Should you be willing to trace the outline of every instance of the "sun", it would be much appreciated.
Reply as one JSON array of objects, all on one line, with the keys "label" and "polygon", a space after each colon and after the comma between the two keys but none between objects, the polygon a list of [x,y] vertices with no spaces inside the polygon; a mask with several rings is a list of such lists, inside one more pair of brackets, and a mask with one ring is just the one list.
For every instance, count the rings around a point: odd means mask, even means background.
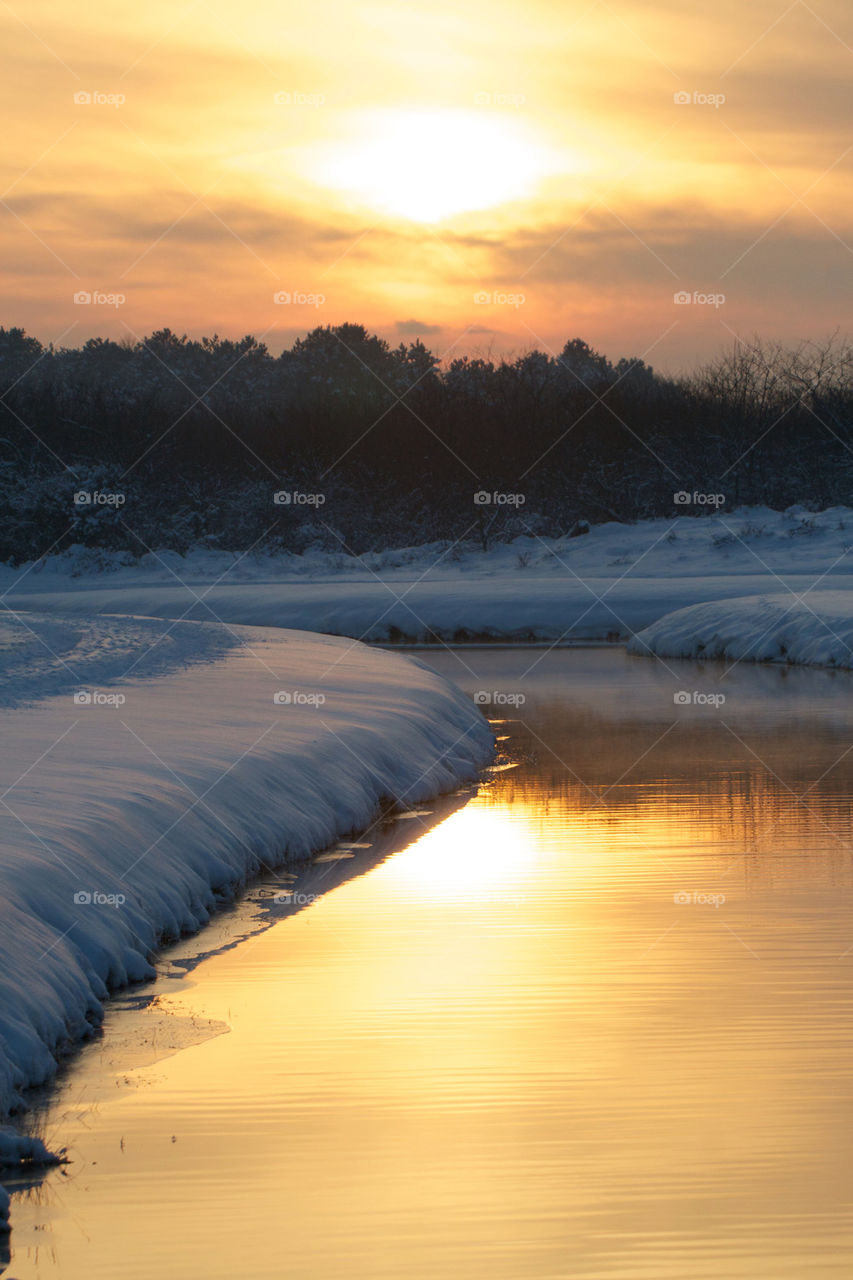
[{"label": "sun", "polygon": [[492,207],[531,195],[536,185],[553,167],[550,151],[522,123],[499,111],[407,110],[362,113],[349,139],[325,146],[315,159],[314,180],[382,213],[424,223],[437,222],[464,212]]}]

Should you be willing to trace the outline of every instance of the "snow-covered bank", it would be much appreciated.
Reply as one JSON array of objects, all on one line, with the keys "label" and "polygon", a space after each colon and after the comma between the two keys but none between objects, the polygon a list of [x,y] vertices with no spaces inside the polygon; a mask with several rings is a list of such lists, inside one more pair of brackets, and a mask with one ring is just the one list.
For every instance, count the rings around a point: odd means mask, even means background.
[{"label": "snow-covered bank", "polygon": [[[260,870],[307,854],[369,824],[387,801],[407,807],[472,778],[490,756],[493,737],[480,711],[458,691],[418,663],[343,640],[242,627],[212,641],[209,626],[183,623],[157,645],[167,627],[156,622],[99,620],[60,629],[54,620],[32,614],[8,621],[0,640],[0,676],[8,673],[0,759],[0,1115],[21,1102],[21,1090],[51,1077],[60,1054],[96,1024],[109,989],[151,975],[151,956],[161,941],[201,927],[219,901]],[[26,676],[27,698],[36,697],[40,661],[50,695],[21,707],[17,681]],[[153,645],[166,654],[157,674],[139,675],[153,659],[144,652]],[[119,651],[127,679],[120,679],[115,660]]]},{"label": "snow-covered bank", "polygon": [[217,619],[233,624],[291,627],[378,641],[483,638],[535,640],[626,638],[677,607],[778,589],[806,591],[826,575],[830,585],[853,589],[853,509],[838,508],[815,514],[798,507],[782,513],[761,508],[695,518],[679,515],[627,525],[612,523],[596,526],[582,536],[551,539],[527,535],[484,552],[471,545],[438,544],[355,557],[320,550],[303,555],[249,556],[197,550],[183,557],[171,552],[150,553],[132,565],[121,555],[77,551],[16,569],[0,566],[0,592],[9,605],[63,612],[136,614],[151,617]]},{"label": "snow-covered bank", "polygon": [[[768,576],[701,578],[578,578],[516,574],[504,577],[398,583],[372,581],[276,582],[249,585],[224,583],[204,589],[193,583],[119,587],[71,585],[57,593],[10,597],[15,607],[49,609],[61,613],[142,615],[149,618],[214,620],[231,625],[254,625],[314,631],[382,643],[404,640],[422,643],[438,639],[446,643],[483,639],[554,642],[560,639],[622,640],[679,605],[765,589]],[[791,580],[794,589],[808,590],[817,574]],[[842,580],[853,590],[852,575]]]},{"label": "snow-covered bank", "polygon": [[675,658],[708,658],[732,662],[744,660],[812,665],[849,669],[853,668],[853,594],[849,591],[815,590],[800,601],[788,593],[745,597],[690,606],[665,615],[630,641],[628,651],[633,654]]}]

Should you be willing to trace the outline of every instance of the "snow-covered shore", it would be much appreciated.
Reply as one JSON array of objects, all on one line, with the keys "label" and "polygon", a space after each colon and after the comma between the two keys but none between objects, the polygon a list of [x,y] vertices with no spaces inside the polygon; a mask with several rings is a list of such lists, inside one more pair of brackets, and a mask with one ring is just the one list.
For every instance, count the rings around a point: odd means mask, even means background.
[{"label": "snow-covered shore", "polygon": [[[249,586],[224,583],[206,590],[195,583],[116,587],[71,586],[56,593],[11,597],[15,607],[78,611],[85,616],[114,613],[169,619],[183,618],[314,631],[379,643],[441,641],[448,644],[480,639],[553,643],[562,640],[623,640],[681,604],[759,591],[767,587],[767,574],[735,578],[593,578],[581,580],[516,574],[506,577],[400,583],[368,580],[340,582],[271,582]],[[794,589],[807,590],[816,575],[794,581]],[[852,574],[844,582],[853,590]]]},{"label": "snow-covered shore", "polygon": [[441,544],[354,556],[320,550],[303,555],[256,556],[197,550],[183,557],[169,551],[152,553],[129,565],[126,556],[77,551],[19,568],[0,566],[0,596],[16,607],[96,614],[114,613],[296,628],[378,641],[483,638],[544,641],[624,639],[679,607],[775,590],[809,591],[816,583],[853,590],[853,510],[841,507],[814,514],[798,507],[784,513],[754,508],[694,518],[680,515],[627,525],[612,523],[593,527],[583,536],[553,539],[528,534],[484,552],[472,544]]},{"label": "snow-covered shore", "polygon": [[110,988],[147,975],[158,942],[202,925],[217,903],[259,870],[306,854],[371,821],[383,800],[411,805],[471,777],[491,752],[491,735],[477,708],[419,665],[331,635],[387,639],[629,640],[630,653],[853,667],[853,509],[812,513],[799,508],[782,513],[756,509],[595,527],[579,538],[549,539],[529,534],[487,551],[440,545],[352,557],[320,550],[303,556],[254,557],[207,551],[153,553],[132,564],[120,555],[77,551],[26,566],[0,566],[0,597],[7,610],[0,629],[0,1020],[0,1117],[18,1103],[24,1088],[51,1076],[59,1053],[90,1029]]},{"label": "snow-covered shore", "polygon": [[190,622],[171,629],[147,620],[67,621],[30,614],[5,621],[0,637],[0,694],[4,703],[0,763],[0,1117],[21,1102],[22,1089],[50,1078],[62,1053],[98,1022],[108,990],[152,974],[151,957],[161,942],[199,928],[217,906],[257,872],[306,855],[370,824],[385,803],[408,807],[473,778],[491,755],[492,735],[480,711],[453,687],[415,661],[348,641],[293,632],[238,628],[228,631]]},{"label": "snow-covered shore", "polygon": [[752,596],[693,605],[665,615],[633,638],[628,645],[629,653],[667,658],[695,658],[724,660],[731,663],[744,660],[821,666],[853,670],[853,591],[815,590],[799,601],[789,593]]}]

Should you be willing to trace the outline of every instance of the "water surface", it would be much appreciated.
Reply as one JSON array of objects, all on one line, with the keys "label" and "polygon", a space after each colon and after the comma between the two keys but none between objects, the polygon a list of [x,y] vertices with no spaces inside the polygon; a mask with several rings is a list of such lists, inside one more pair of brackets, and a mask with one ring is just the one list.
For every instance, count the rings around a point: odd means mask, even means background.
[{"label": "water surface", "polygon": [[[853,676],[739,666],[721,681],[722,668],[629,659],[620,651],[467,650],[422,657],[474,693],[487,694],[510,768],[496,770],[468,803],[463,795],[368,835],[351,857],[315,865],[295,884],[310,901],[283,908],[258,894],[165,959],[152,1006],[114,1010],[103,1038],[81,1053],[38,1120],[53,1143],[68,1144],[74,1163],[14,1198],[11,1275],[20,1280],[166,1277],[463,1280],[669,1280],[848,1277],[853,1263],[850,1120],[853,1095],[853,875],[851,848]],[[720,707],[693,697],[724,692]]]}]

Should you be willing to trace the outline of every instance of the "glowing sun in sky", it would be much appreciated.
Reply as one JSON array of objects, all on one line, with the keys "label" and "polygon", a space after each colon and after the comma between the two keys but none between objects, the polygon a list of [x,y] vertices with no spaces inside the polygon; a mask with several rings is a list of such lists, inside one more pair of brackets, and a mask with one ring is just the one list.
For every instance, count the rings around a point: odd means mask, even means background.
[{"label": "glowing sun in sky", "polygon": [[462,213],[525,198],[555,166],[551,151],[520,123],[502,111],[410,110],[364,113],[352,138],[327,145],[316,159],[314,174],[317,181],[379,212],[424,223],[438,221]]}]

